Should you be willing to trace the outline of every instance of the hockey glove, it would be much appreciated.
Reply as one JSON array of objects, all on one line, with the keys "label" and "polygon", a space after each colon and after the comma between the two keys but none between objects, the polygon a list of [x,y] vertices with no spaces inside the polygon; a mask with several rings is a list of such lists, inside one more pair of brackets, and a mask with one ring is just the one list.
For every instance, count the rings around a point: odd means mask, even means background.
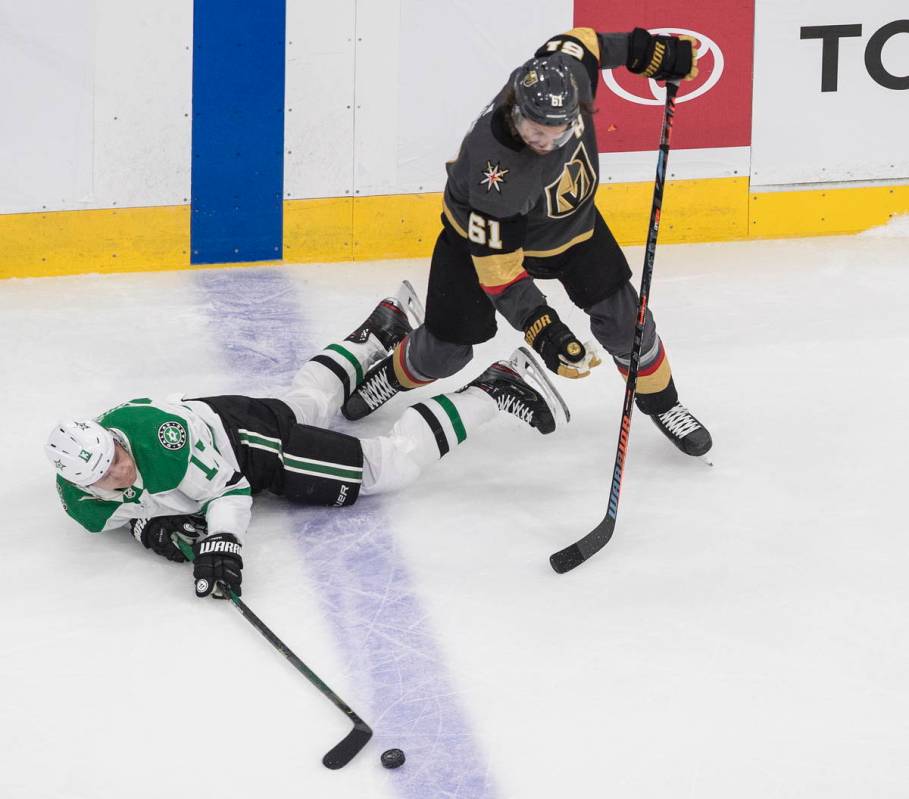
[{"label": "hockey glove", "polygon": [[174,541],[173,535],[179,535],[190,544],[205,533],[207,529],[204,517],[187,515],[175,515],[144,519],[133,519],[130,523],[133,536],[146,548],[171,561],[183,563],[186,559]]},{"label": "hockey glove", "polygon": [[591,368],[599,365],[600,359],[588,354],[584,346],[560,319],[556,311],[548,305],[541,305],[533,311],[524,324],[525,339],[530,346],[539,353],[547,368],[559,375],[574,379],[588,376]]},{"label": "hockey glove", "polygon": [[643,28],[635,28],[629,38],[628,56],[626,66],[630,71],[658,81],[693,79],[698,73],[696,51],[694,47],[695,41],[691,36],[677,36],[653,35]]},{"label": "hockey glove", "polygon": [[196,596],[202,598],[214,593],[214,597],[222,599],[229,598],[224,586],[239,596],[241,594],[242,568],[241,546],[235,536],[225,533],[216,533],[193,544],[194,559],[193,561]]}]

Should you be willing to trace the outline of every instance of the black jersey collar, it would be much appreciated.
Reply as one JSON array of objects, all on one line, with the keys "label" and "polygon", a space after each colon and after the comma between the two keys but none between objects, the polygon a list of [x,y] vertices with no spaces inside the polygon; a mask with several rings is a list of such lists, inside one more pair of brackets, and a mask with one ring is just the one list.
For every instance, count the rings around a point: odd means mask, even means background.
[{"label": "black jersey collar", "polygon": [[507,105],[502,105],[494,110],[491,120],[491,130],[494,137],[499,143],[517,152],[523,150],[526,146],[522,139],[513,133],[507,117]]}]

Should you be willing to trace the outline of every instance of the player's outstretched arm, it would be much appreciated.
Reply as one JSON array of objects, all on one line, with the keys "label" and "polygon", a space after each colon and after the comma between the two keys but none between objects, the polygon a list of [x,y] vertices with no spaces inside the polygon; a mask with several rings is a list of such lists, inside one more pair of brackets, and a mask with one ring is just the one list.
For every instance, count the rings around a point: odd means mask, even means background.
[{"label": "player's outstretched arm", "polygon": [[657,80],[691,80],[698,74],[697,53],[694,40],[687,36],[654,35],[642,28],[636,28],[631,32],[601,33],[589,28],[576,28],[551,38],[535,52],[538,57],[555,52],[561,52],[572,57],[581,63],[590,81],[591,91],[595,95],[599,70],[625,66],[632,72]]}]

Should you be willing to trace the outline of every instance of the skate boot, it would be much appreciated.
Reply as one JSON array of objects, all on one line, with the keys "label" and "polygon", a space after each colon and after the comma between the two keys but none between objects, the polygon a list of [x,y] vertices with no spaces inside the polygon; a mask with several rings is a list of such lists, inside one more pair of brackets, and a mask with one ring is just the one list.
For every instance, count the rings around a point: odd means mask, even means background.
[{"label": "skate boot", "polygon": [[666,412],[649,416],[654,423],[675,446],[686,454],[694,456],[703,456],[712,448],[712,439],[706,428],[681,403],[676,402],[674,406]]},{"label": "skate boot", "polygon": [[377,363],[368,371],[363,380],[343,405],[341,409],[343,416],[349,420],[355,421],[363,418],[379,408],[399,392],[409,390],[402,386],[395,373],[393,361],[396,354],[392,353]]},{"label": "skate boot", "polygon": [[383,346],[387,354],[371,366],[340,409],[344,417],[353,421],[361,419],[373,412],[400,391],[409,390],[412,386],[404,387],[396,376],[393,360],[404,355],[395,349],[415,327],[423,323],[425,312],[411,284],[404,279],[395,297],[388,297],[381,302],[362,326],[347,338],[352,341],[365,341],[371,333]]},{"label": "skate boot", "polygon": [[495,362],[482,374],[466,386],[461,391],[474,387],[482,390],[495,400],[500,410],[511,414],[544,434],[552,433],[556,427],[556,409],[560,408],[566,421],[570,420],[570,414],[564,401],[535,359],[526,348],[522,347],[513,353],[509,359]]},{"label": "skate boot", "polygon": [[[375,308],[367,319],[344,340],[362,344],[366,343],[370,335],[374,336],[388,353],[392,348],[413,330],[407,313],[411,300],[421,307],[409,282],[404,281],[397,295],[383,299]],[[415,314],[418,324],[422,322],[422,315]]]}]

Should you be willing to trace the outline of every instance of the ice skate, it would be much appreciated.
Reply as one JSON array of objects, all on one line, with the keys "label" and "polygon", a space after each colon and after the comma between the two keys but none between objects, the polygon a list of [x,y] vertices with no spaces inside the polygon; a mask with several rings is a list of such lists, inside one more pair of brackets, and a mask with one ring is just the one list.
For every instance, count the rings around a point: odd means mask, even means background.
[{"label": "ice skate", "polygon": [[422,324],[424,312],[423,307],[409,282],[404,280],[395,296],[386,297],[375,308],[367,319],[344,340],[359,343],[366,343],[370,335],[374,335],[386,352],[391,351],[404,337],[410,333],[415,325]]},{"label": "ice skate", "polygon": [[677,401],[674,406],[666,412],[649,416],[654,423],[679,450],[688,455],[699,457],[705,456],[712,446],[712,438],[707,430],[690,412],[687,408]]},{"label": "ice skate", "polygon": [[556,416],[559,408],[566,422],[570,420],[570,414],[565,402],[534,357],[526,348],[521,347],[512,354],[509,359],[495,362],[482,374],[466,386],[462,391],[475,387],[485,392],[495,400],[500,410],[511,414],[544,434],[552,433],[556,427]]},{"label": "ice skate", "polygon": [[[409,281],[404,280],[395,296],[383,299],[364,324],[347,339],[353,341],[364,341],[371,333],[382,344],[386,352],[390,352],[416,327],[422,324],[425,314],[423,306]],[[400,391],[408,390],[397,378],[394,370],[392,353],[372,365],[342,407],[341,412],[345,418],[355,421],[363,418],[379,408]]]},{"label": "ice skate", "polygon": [[397,379],[394,371],[393,354],[387,356],[376,364],[368,371],[363,380],[343,405],[341,409],[343,416],[350,420],[355,421],[363,418],[379,408],[399,392],[406,390]]}]

